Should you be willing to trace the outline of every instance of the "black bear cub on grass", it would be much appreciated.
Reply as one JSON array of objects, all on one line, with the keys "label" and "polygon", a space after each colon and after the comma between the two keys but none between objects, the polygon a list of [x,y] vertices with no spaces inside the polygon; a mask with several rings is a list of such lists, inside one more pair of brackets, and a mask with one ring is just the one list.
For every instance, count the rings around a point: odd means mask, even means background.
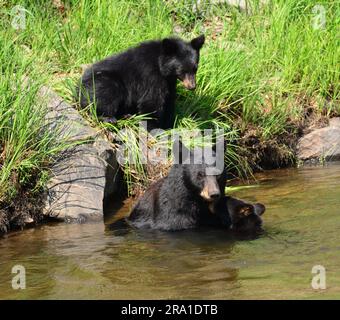
[{"label": "black bear cub on grass", "polygon": [[[187,150],[178,140],[179,158],[171,168],[168,176],[152,184],[140,198],[132,210],[127,220],[129,224],[137,228],[146,228],[173,231],[193,228],[201,226],[213,226],[230,228],[235,231],[245,232],[259,230],[263,221],[260,216],[266,208],[260,204],[252,205],[241,200],[225,196],[226,176],[225,170],[212,175],[207,175],[206,169],[214,164],[209,157],[215,157],[215,153],[208,155],[201,149]],[[183,163],[186,159],[190,159],[190,164]]]},{"label": "black bear cub on grass", "polygon": [[124,52],[107,58],[94,64],[84,72],[78,92],[80,99],[80,104],[83,108],[94,102],[96,103],[98,116],[102,117],[107,121],[114,121],[119,118],[134,114],[149,114],[154,120],[148,122],[148,129],[161,128],[166,129],[172,127],[174,122],[174,108],[176,92],[176,82],[178,78],[188,90],[195,89],[196,83],[195,78],[199,61],[199,52],[204,43],[205,39],[203,35],[188,42],[175,38],[167,38],[160,41],[152,41],[144,42],[139,45]]}]

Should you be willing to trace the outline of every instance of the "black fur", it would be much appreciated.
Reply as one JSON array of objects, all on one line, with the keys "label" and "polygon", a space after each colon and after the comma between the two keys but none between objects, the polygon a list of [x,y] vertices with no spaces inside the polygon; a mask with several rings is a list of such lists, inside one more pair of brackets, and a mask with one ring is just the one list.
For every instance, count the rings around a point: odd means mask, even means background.
[{"label": "black fur", "polygon": [[[215,157],[214,151],[210,156],[199,148],[191,151],[182,146],[180,141],[174,145],[174,149],[179,148],[182,152],[179,153],[179,159],[175,159],[175,163],[171,168],[168,176],[152,184],[140,198],[132,210],[127,220],[127,223],[137,228],[144,228],[157,229],[171,231],[195,228],[201,226],[206,226],[223,227],[237,233],[257,233],[262,231],[262,220],[261,216],[265,210],[265,206],[259,203],[253,205],[242,200],[224,195],[226,183],[226,174],[225,170],[219,174],[206,176],[207,163],[213,164],[208,157]],[[201,163],[197,164],[198,155],[206,155],[201,157]],[[188,159],[190,160],[190,164],[183,164]],[[195,158],[195,164],[192,163]]]},{"label": "black fur", "polygon": [[234,198],[226,195],[225,200],[225,206],[229,216],[231,220],[231,230],[238,233],[257,233],[262,231],[262,220],[261,216],[265,211],[265,207],[262,203],[251,204],[239,199]]},{"label": "black fur", "polygon": [[[213,213],[215,208],[219,207],[219,203],[223,198],[226,182],[226,174],[225,170],[220,174],[213,176],[209,176],[209,190],[204,198],[201,194],[207,184],[206,168],[208,167],[206,159],[202,158],[201,164],[193,164],[193,157],[197,161],[196,150],[190,152],[186,152],[190,159],[190,164],[183,164],[184,156],[185,152],[180,155],[181,161],[171,167],[168,176],[158,181],[152,185],[150,187],[139,200],[133,209],[128,219],[129,223],[138,228],[146,228],[166,230],[178,230],[194,228],[201,225],[221,225],[221,220],[219,216]],[[226,218],[223,223],[229,225],[230,221]],[[187,150],[180,145],[180,150]],[[213,152],[212,157],[216,156]]]},{"label": "black fur", "polygon": [[154,120],[148,123],[148,128],[169,128],[173,126],[174,120],[174,108],[176,92],[176,79],[181,80],[188,89],[195,89],[195,77],[199,61],[199,51],[204,42],[204,35],[187,42],[176,38],[169,38],[158,41],[143,42],[138,46],[116,55],[111,56],[94,64],[85,71],[82,77],[80,86],[78,90],[81,107],[87,107],[91,102],[96,102],[98,116],[110,119],[117,119],[128,115],[149,113]]}]

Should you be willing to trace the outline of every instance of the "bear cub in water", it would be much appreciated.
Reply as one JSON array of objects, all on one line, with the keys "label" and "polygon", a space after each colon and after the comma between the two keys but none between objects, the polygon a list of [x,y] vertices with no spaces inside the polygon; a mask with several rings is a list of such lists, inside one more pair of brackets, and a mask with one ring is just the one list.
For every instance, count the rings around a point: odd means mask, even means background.
[{"label": "bear cub in water", "polygon": [[111,56],[94,64],[84,72],[78,92],[82,109],[95,101],[98,116],[103,117],[105,121],[113,122],[120,118],[135,114],[149,114],[154,119],[148,121],[148,129],[159,128],[165,129],[173,127],[176,90],[176,82],[178,78],[188,90],[196,88],[196,74],[199,62],[200,50],[206,38],[202,35],[188,42],[175,38],[168,38],[158,41],[148,41],[119,54]]},{"label": "bear cub in water", "polygon": [[[251,204],[239,199],[234,198],[229,196],[225,196],[224,199],[225,203],[223,207],[224,212],[229,216],[231,224],[230,228],[233,232],[240,233],[255,233],[263,231],[262,228],[262,220],[261,216],[265,211],[265,207],[262,203]],[[219,213],[223,216],[223,212]]]},{"label": "bear cub in water", "polygon": [[261,204],[252,205],[241,200],[230,197],[224,195],[226,183],[226,169],[208,175],[206,169],[215,167],[216,152],[206,152],[201,147],[190,151],[182,145],[181,141],[175,141],[174,149],[178,148],[178,153],[174,152],[175,163],[171,168],[168,176],[152,184],[140,198],[132,210],[127,220],[129,224],[137,228],[147,228],[173,231],[193,228],[201,226],[211,226],[224,227],[238,232],[244,232],[260,230],[262,223],[261,216],[266,208]]}]

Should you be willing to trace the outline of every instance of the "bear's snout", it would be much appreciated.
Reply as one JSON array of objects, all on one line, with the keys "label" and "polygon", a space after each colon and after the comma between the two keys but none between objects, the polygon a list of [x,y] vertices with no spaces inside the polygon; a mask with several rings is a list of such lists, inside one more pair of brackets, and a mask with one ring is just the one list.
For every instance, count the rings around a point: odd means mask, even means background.
[{"label": "bear's snout", "polygon": [[213,200],[219,199],[220,198],[220,194],[219,190],[217,190],[215,191],[210,194],[209,193],[209,197]]},{"label": "bear's snout", "polygon": [[185,74],[184,79],[182,81],[185,88],[189,90],[194,90],[196,87],[196,83],[195,74]]},{"label": "bear's snout", "polygon": [[207,176],[204,181],[204,185],[202,190],[200,194],[202,198],[209,202],[211,202],[215,201],[220,198],[221,194],[218,183],[217,184],[216,177],[212,176]]}]

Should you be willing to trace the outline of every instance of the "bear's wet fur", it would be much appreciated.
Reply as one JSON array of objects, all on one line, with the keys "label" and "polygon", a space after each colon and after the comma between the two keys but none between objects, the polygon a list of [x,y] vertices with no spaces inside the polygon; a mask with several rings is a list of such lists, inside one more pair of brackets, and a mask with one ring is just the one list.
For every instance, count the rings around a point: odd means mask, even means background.
[{"label": "bear's wet fur", "polygon": [[[226,173],[224,168],[214,175],[207,175],[206,170],[209,166],[210,168],[215,164],[211,161],[216,155],[213,149],[208,154],[202,153],[203,148],[196,148],[193,150],[188,150],[178,139],[174,144],[174,150],[177,149],[178,153],[174,152],[175,162],[171,168],[168,175],[150,186],[137,202],[128,218],[128,222],[136,228],[147,228],[165,230],[178,230],[195,228],[201,225],[221,225],[221,218],[212,212],[220,206],[220,202],[223,198],[226,182]],[[229,225],[230,221],[226,218],[224,223]]]},{"label": "bear's wet fur", "polygon": [[224,197],[225,204],[222,205],[223,210],[226,210],[231,222],[230,228],[233,232],[240,233],[262,233],[262,224],[263,222],[261,217],[265,210],[266,209],[264,205],[260,203],[251,204],[240,199],[235,198],[228,196]]},{"label": "bear's wet fur", "polygon": [[199,52],[206,38],[202,35],[188,42],[182,40],[178,38],[167,38],[157,41],[148,41],[119,54],[111,56],[94,64],[86,69],[81,79],[81,84],[78,89],[81,107],[83,108],[94,102],[96,105],[97,115],[105,121],[113,122],[117,119],[136,114],[148,114],[154,119],[148,121],[148,129],[159,128],[165,129],[173,127],[177,79],[179,79],[187,89],[191,90],[195,88],[196,84],[195,78],[199,62]]},{"label": "bear's wet fur", "polygon": [[[225,195],[226,177],[225,169],[213,175],[207,175],[207,168],[216,165],[210,160],[216,157],[215,151],[206,153],[198,148],[191,151],[185,148],[180,141],[175,141],[174,146],[179,151],[178,156],[168,175],[152,184],[139,199],[126,220],[128,224],[136,228],[146,228],[170,231],[190,229],[202,226],[222,227],[237,233],[256,233],[262,231],[262,220],[261,216],[265,210],[265,206],[259,203],[253,204]],[[200,155],[202,161],[197,161]]]}]

